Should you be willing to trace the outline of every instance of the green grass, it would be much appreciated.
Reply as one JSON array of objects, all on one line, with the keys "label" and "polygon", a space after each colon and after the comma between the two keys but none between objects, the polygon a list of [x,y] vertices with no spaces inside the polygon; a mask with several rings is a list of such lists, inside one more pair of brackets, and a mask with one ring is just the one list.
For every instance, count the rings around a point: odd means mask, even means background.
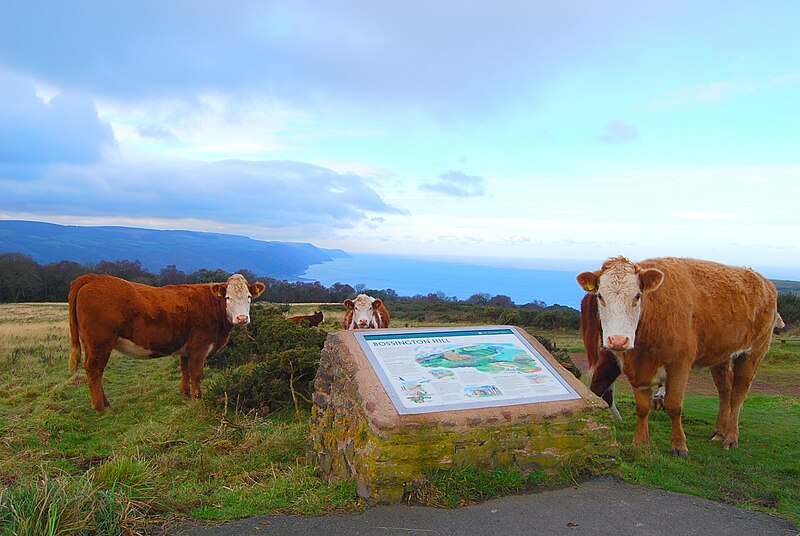
[{"label": "green grass", "polygon": [[[0,452],[0,534],[45,534],[71,530],[75,533],[126,534],[176,519],[224,521],[254,515],[285,513],[312,515],[365,509],[352,481],[326,483],[304,459],[308,435],[308,415],[281,414],[268,416],[222,414],[179,395],[180,371],[177,357],[140,361],[113,354],[107,368],[105,388],[112,407],[100,416],[92,409],[85,379],[71,376],[68,365],[69,343],[65,304],[0,306]],[[692,494],[781,515],[800,524],[800,460],[800,406],[796,397],[749,397],[742,413],[741,448],[724,452],[719,443],[707,441],[716,416],[717,397],[689,396],[684,410],[690,457],[682,460],[669,455],[669,424],[663,413],[651,416],[652,446],[640,449],[623,448],[620,472],[624,480]],[[418,498],[440,506],[453,506],[542,485],[562,484],[575,477],[568,468],[556,478],[535,473],[525,477],[512,470],[485,471],[459,467],[453,471],[429,475],[429,483]],[[797,383],[800,373],[800,345],[775,347],[761,370],[783,381]],[[620,385],[619,400],[624,419],[616,431],[621,445],[630,445],[636,420],[627,385]],[[542,332],[562,347],[581,349],[578,332]],[[204,383],[219,372],[206,369]]]},{"label": "green grass", "polygon": [[690,456],[686,460],[670,455],[670,422],[664,411],[650,414],[651,445],[635,448],[631,446],[636,425],[635,404],[631,395],[619,394],[616,401],[624,419],[617,427],[617,439],[624,447],[620,475],[628,482],[652,486],[729,503],[736,506],[777,513],[800,525],[800,433],[800,400],[796,397],[751,396],[746,400],[741,416],[739,448],[724,451],[720,442],[709,441],[716,419],[719,399],[711,396],[687,396],[682,413]]}]

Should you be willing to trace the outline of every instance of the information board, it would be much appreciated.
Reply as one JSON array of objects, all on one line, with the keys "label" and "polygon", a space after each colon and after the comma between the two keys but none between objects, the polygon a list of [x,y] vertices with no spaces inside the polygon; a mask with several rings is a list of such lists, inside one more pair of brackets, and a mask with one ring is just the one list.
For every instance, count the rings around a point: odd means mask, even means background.
[{"label": "information board", "polygon": [[399,414],[410,414],[566,400],[581,398],[568,383],[513,326],[426,329],[417,331],[389,330],[355,332],[355,336],[376,372]]}]

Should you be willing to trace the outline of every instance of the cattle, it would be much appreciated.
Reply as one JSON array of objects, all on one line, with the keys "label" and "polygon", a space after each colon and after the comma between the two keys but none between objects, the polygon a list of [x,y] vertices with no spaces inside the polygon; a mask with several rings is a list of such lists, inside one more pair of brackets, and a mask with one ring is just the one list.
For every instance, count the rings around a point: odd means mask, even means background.
[{"label": "cattle", "polygon": [[99,413],[110,406],[102,387],[102,377],[111,352],[115,349],[130,357],[144,359],[176,354],[181,356],[181,394],[195,398],[201,398],[200,384],[205,360],[226,345],[233,325],[244,325],[250,322],[250,302],[266,288],[261,282],[249,285],[243,276],[234,273],[225,283],[174,285],[157,288],[106,275],[87,274],[72,281],[68,299],[71,342],[70,367],[74,374],[81,361],[81,343],[85,352],[84,367],[86,371],[92,405]]},{"label": "cattle", "polygon": [[304,321],[311,327],[315,327],[320,325],[324,320],[322,311],[317,311],[311,315],[298,315],[290,317],[287,319],[300,326]]},{"label": "cattle", "polygon": [[354,300],[348,299],[344,300],[343,304],[346,309],[343,325],[346,330],[358,329],[381,328],[389,328],[390,318],[388,311],[381,300],[369,296],[364,294],[359,294]]},{"label": "cattle", "polygon": [[723,440],[723,449],[737,447],[739,442],[739,414],[758,366],[768,350],[774,326],[778,323],[777,292],[774,285],[752,269],[731,267],[712,262],[685,258],[657,258],[634,263],[623,257],[615,257],[606,261],[598,271],[579,273],[576,281],[597,300],[602,346],[614,355],[632,386],[636,403],[637,421],[634,446],[649,443],[648,415],[651,408],[651,389],[663,383],[665,388],[664,404],[672,426],[672,453],[679,456],[689,455],[681,420],[682,406],[690,371],[694,367],[709,367],[720,397],[718,415],[712,436],[713,440]]}]

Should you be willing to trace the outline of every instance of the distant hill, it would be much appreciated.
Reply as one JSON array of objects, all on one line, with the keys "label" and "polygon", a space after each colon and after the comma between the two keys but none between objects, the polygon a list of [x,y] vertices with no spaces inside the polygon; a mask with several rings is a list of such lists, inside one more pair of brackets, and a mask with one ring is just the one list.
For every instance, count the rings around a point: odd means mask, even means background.
[{"label": "distant hill", "polygon": [[778,291],[782,293],[790,293],[800,295],[800,282],[787,280],[771,280],[775,285]]},{"label": "distant hill", "polygon": [[189,231],[157,230],[123,227],[96,227],[68,226],[32,221],[0,220],[0,253],[18,252],[29,256],[41,264],[67,260],[90,265],[100,261],[139,260],[143,268],[156,273],[168,265],[175,265],[178,269],[189,273],[201,268],[225,270],[229,272],[244,268],[258,275],[276,278],[293,278],[304,273],[309,266],[349,255],[345,251],[318,248],[308,243],[270,242],[255,240],[243,236]]}]

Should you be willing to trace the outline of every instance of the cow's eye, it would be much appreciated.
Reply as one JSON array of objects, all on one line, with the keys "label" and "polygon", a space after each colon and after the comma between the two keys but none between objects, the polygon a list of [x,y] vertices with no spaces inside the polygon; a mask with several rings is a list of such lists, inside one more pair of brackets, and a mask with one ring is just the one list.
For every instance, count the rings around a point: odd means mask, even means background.
[{"label": "cow's eye", "polygon": [[605,302],[601,294],[599,294],[597,295],[599,303],[604,307],[606,306]]},{"label": "cow's eye", "polygon": [[633,301],[632,306],[634,307],[638,306],[641,298],[641,293],[637,293],[634,298]]}]

